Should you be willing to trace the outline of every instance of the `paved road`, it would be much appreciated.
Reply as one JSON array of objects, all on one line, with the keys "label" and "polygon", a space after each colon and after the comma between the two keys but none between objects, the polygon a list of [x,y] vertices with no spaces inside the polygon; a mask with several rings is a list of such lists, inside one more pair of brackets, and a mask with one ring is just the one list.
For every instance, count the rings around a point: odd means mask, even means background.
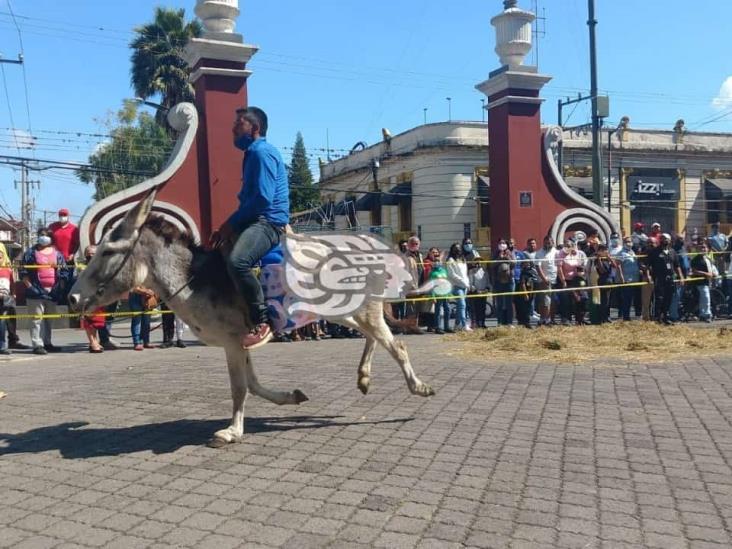
[{"label": "paved road", "polygon": [[[732,360],[692,360],[676,365],[578,366],[470,362],[445,355],[455,344],[428,335],[406,338],[419,373],[436,388],[438,395],[427,400],[409,395],[398,370],[381,351],[376,356],[371,394],[364,397],[356,389],[355,364],[363,343],[358,339],[269,345],[255,355],[261,379],[269,386],[303,389],[312,400],[298,407],[278,407],[253,397],[248,401],[245,442],[218,451],[204,445],[211,433],[227,424],[230,401],[222,351],[200,346],[187,349],[109,352],[99,356],[81,352],[37,358],[27,355],[0,364],[0,388],[9,394],[0,401],[0,547],[289,547],[602,547],[723,548],[732,546],[732,397]],[[57,339],[79,339],[79,332],[64,332]]]}]

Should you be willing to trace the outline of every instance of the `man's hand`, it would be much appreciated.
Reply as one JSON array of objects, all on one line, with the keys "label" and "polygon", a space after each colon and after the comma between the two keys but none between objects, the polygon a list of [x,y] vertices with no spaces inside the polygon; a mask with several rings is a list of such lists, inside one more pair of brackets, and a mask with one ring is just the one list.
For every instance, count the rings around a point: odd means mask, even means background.
[{"label": "man's hand", "polygon": [[212,234],[209,240],[209,245],[213,248],[218,248],[231,237],[234,233],[232,226],[228,222],[224,222],[219,229]]}]

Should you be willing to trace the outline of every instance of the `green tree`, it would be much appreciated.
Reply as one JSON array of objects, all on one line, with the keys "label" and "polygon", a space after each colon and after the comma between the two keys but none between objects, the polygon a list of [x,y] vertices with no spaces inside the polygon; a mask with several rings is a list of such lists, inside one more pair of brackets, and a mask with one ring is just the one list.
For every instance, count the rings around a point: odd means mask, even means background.
[{"label": "green tree", "polygon": [[308,158],[302,134],[298,131],[293,149],[292,160],[288,168],[288,181],[290,188],[290,209],[291,213],[295,213],[312,208],[320,202],[319,191],[313,180],[313,176],[309,165]]},{"label": "green tree", "polygon": [[163,127],[161,127],[149,113],[142,111],[138,112],[135,102],[126,101],[122,109],[115,114],[112,121],[106,122],[107,129],[111,136],[111,140],[100,145],[87,161],[92,168],[77,171],[77,175],[84,183],[93,183],[96,189],[94,200],[100,200],[116,192],[134,185],[159,173],[171,152],[174,142]]},{"label": "green tree", "polygon": [[[187,63],[183,57],[184,48],[191,38],[202,36],[202,25],[196,20],[186,22],[184,8],[179,10],[156,7],[153,21],[135,29],[136,36],[130,44],[132,49],[131,64],[131,82],[137,97],[147,99],[156,96],[160,96],[160,102],[164,107],[169,108],[183,101],[192,101],[194,97],[194,90],[188,79],[190,71]],[[156,117],[157,122],[167,127],[164,111],[159,111]]]}]

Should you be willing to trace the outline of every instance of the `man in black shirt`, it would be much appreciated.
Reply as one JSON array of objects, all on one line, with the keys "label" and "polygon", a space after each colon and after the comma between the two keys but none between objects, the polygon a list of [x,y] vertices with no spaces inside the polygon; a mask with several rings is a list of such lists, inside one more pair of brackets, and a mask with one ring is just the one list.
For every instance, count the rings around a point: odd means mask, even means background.
[{"label": "man in black shirt", "polygon": [[670,246],[672,237],[667,233],[662,233],[660,240],[660,246],[648,251],[648,265],[654,284],[655,308],[655,319],[668,325],[674,324],[669,318],[669,311],[675,287],[674,277],[677,276],[680,284],[685,282],[678,255]]}]

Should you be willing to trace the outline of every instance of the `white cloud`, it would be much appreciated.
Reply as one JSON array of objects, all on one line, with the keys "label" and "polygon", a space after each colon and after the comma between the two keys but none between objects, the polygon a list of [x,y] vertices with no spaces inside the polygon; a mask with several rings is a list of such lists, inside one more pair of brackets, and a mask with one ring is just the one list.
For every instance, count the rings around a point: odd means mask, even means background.
[{"label": "white cloud", "polygon": [[722,109],[732,107],[732,76],[728,76],[724,81],[717,96],[713,99],[712,104],[716,109]]},{"label": "white cloud", "polygon": [[15,128],[8,130],[14,146],[18,148],[25,149],[30,149],[34,148],[36,144],[35,139],[30,133],[24,130]]}]

